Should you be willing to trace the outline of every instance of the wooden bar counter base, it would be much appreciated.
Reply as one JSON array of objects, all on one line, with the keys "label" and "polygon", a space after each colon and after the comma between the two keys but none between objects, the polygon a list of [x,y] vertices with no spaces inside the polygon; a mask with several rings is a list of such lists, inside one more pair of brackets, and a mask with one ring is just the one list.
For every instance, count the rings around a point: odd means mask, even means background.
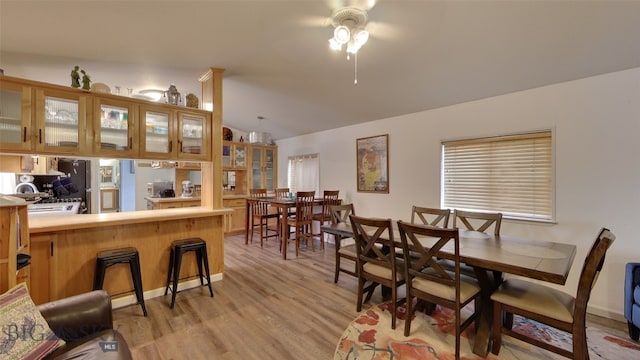
[{"label": "wooden bar counter base", "polygon": [[[145,291],[145,299],[163,295],[168,268],[170,243],[175,240],[196,237],[206,240],[211,274],[213,279],[221,279],[223,270],[223,232],[211,229],[222,229],[224,216],[231,211],[227,209],[208,209],[200,207],[181,208],[104,214],[91,214],[29,219],[29,226],[32,248],[31,283],[30,290],[32,297],[37,304],[91,291],[96,260],[96,255],[99,251],[132,246],[137,248],[139,252],[143,287]],[[133,286],[128,267],[114,266],[106,275],[104,287],[112,296],[130,295]],[[186,257],[182,265],[181,278],[198,275],[195,259]]]}]

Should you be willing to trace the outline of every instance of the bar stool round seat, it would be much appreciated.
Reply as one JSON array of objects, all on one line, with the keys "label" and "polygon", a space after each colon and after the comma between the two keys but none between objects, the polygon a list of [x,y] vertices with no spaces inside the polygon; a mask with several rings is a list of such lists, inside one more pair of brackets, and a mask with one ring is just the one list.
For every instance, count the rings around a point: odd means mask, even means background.
[{"label": "bar stool round seat", "polygon": [[[182,257],[185,253],[193,251],[196,255],[198,270],[198,276],[200,280],[200,286],[207,286],[209,290],[211,297],[214,297],[210,277],[209,265],[207,253],[206,242],[199,238],[190,238],[186,239],[176,240],[172,242],[170,250],[170,259],[167,279],[164,296],[171,288],[172,296],[170,308],[174,307],[176,296],[178,292],[178,282],[180,279],[180,272]],[[205,277],[207,281],[205,285],[204,280]],[[203,264],[205,272],[203,274]]]},{"label": "bar stool round seat", "polygon": [[103,288],[106,269],[111,266],[116,264],[125,263],[129,264],[131,274],[134,287],[133,291],[135,291],[137,302],[142,308],[144,316],[146,317],[147,313],[144,300],[140,266],[139,253],[135,247],[127,247],[101,251],[97,253],[96,266],[94,276],[93,290],[100,290]]}]

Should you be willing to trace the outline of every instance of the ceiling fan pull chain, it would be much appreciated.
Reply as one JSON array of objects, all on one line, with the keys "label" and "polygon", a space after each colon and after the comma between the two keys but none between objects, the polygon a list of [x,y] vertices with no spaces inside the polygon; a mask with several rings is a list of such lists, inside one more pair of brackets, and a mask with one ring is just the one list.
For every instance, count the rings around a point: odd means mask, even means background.
[{"label": "ceiling fan pull chain", "polygon": [[354,85],[357,85],[358,81],[357,80],[357,51],[354,55],[355,59],[354,60]]}]

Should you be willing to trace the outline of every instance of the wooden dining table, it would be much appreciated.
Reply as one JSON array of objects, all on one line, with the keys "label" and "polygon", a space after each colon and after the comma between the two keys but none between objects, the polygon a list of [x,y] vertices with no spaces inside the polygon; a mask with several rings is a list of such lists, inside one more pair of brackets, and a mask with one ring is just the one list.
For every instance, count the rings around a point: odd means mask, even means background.
[{"label": "wooden dining table", "polygon": [[[289,239],[288,216],[287,216],[292,208],[295,208],[296,202],[296,198],[286,198],[266,197],[254,199],[247,198],[246,205],[245,244],[248,244],[250,231],[254,231],[250,227],[251,205],[257,201],[267,201],[272,208],[278,209],[279,214],[283,214],[280,218],[280,224],[281,226],[280,233],[282,237],[282,247],[281,251],[283,259],[286,260],[287,256],[287,244]],[[324,202],[323,198],[314,198],[314,206],[321,206]]]},{"label": "wooden dining table", "polygon": [[[460,229],[460,261],[473,267],[481,287],[482,297],[479,324],[475,338],[473,351],[477,356],[486,357],[489,352],[493,307],[490,297],[499,284],[499,280],[495,281],[491,279],[490,273],[506,273],[557,284],[564,285],[569,274],[576,252],[576,245],[560,243],[542,239],[529,239],[471,231]],[[332,234],[340,238],[353,237],[351,225],[346,223],[326,224],[321,227],[324,232]],[[400,243],[400,236],[397,230],[394,230],[394,240]],[[423,243],[428,244],[430,239],[425,239]]]}]

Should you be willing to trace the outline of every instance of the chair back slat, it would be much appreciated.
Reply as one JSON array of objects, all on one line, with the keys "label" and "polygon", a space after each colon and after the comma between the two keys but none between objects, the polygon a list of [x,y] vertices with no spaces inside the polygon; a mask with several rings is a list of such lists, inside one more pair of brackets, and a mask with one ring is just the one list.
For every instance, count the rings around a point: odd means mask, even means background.
[{"label": "chair back slat", "polygon": [[[494,228],[494,235],[500,235],[500,230],[502,217],[502,213],[490,213],[469,211],[465,211],[456,209],[454,212],[454,217],[453,228],[460,228],[460,222],[468,230],[472,230],[482,232],[486,232],[493,224]],[[477,221],[480,221],[478,226]]]},{"label": "chair back slat", "polygon": [[286,198],[290,190],[289,188],[276,188],[275,191],[275,195],[276,199],[282,199]]},{"label": "chair back slat", "polygon": [[[419,219],[421,224],[447,228],[449,223],[450,211],[449,209],[445,209],[422,207],[416,206],[412,206],[411,221],[412,224],[416,224]],[[429,221],[429,216],[431,218]]]},{"label": "chair back slat", "polygon": [[308,222],[310,224],[313,218],[313,207],[314,203],[315,191],[300,191],[296,193],[296,224],[299,226]]},{"label": "chair back slat", "polygon": [[[398,220],[398,227],[400,234],[406,269],[405,275],[407,279],[415,278],[419,278],[443,284],[448,286],[455,287],[459,284],[460,268],[459,253],[459,238],[457,229],[447,229],[426,225],[412,224]],[[452,260],[455,264],[453,273],[445,269],[441,264],[441,259],[445,259]],[[428,268],[430,271],[423,271]]]},{"label": "chair back slat", "polygon": [[349,215],[353,214],[355,215],[353,204],[345,204],[343,205],[331,205],[330,207],[332,223],[334,224],[343,223],[349,223]]},{"label": "chair back slat", "polygon": [[586,315],[587,305],[590,297],[591,291],[597,280],[604,264],[606,253],[615,240],[615,236],[609,229],[602,228],[598,236],[594,242],[586,258],[580,275],[574,308],[574,322],[579,320],[586,321]]},{"label": "chair back slat", "polygon": [[331,212],[331,206],[340,204],[339,195],[339,190],[325,190],[323,193],[322,216],[326,220],[330,220],[332,215]]},{"label": "chair back slat", "polygon": [[358,268],[361,270],[365,263],[370,263],[382,266],[391,269],[395,272],[396,260],[395,253],[395,245],[393,237],[392,223],[392,219],[380,219],[360,217],[352,214],[349,217],[352,227],[358,255]]}]

